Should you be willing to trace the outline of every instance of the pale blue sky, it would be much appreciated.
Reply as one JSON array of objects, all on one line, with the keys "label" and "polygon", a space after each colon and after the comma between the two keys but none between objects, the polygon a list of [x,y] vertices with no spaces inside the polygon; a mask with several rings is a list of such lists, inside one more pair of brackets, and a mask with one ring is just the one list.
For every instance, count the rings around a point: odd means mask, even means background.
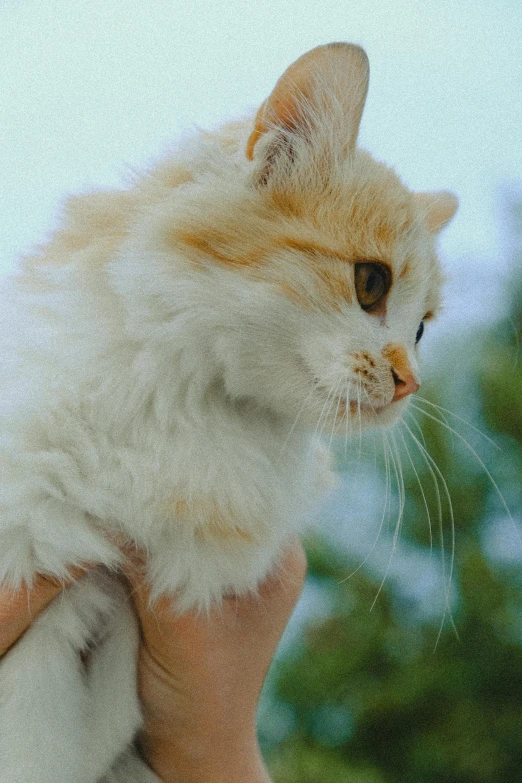
[{"label": "pale blue sky", "polygon": [[440,244],[450,272],[458,277],[462,256],[477,257],[487,278],[507,274],[501,263],[502,232],[499,196],[504,184],[522,180],[522,4],[517,0],[416,0],[320,0],[218,0],[0,0],[0,124],[2,131],[0,150],[0,269],[10,268],[20,252],[43,237],[52,224],[60,198],[87,186],[116,184],[127,166],[139,166],[162,152],[179,134],[195,125],[209,127],[238,116],[262,102],[286,66],[310,47],[333,40],[351,40],[363,45],[369,53],[371,68],[370,91],[361,131],[361,142],[379,158],[394,166],[410,186],[420,189],[451,188],[459,195],[462,207]]}]

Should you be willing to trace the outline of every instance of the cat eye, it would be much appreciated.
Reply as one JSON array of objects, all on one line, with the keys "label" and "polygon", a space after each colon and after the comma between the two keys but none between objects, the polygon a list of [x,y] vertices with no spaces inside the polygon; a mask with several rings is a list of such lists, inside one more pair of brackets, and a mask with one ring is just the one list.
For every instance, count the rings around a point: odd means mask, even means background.
[{"label": "cat eye", "polygon": [[416,344],[419,342],[423,335],[424,331],[424,320],[422,320],[419,326],[416,334],[415,343]]},{"label": "cat eye", "polygon": [[390,289],[391,283],[391,273],[389,269],[386,265],[375,262],[362,262],[355,264],[354,275],[356,292],[358,301],[362,309],[366,311],[370,311],[376,308],[382,301]]}]

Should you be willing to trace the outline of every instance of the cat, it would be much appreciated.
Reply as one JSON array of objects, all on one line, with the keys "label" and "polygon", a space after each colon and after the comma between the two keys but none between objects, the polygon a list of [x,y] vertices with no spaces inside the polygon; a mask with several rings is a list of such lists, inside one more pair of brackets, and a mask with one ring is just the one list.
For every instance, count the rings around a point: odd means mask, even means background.
[{"label": "cat", "polygon": [[[2,283],[0,433],[0,582],[15,588],[42,572],[64,580],[71,566],[98,562],[101,567],[73,585],[43,613],[0,663],[0,782],[9,783],[85,783],[156,780],[131,749],[141,719],[135,685],[138,636],[135,620],[116,573],[124,558],[113,539],[122,535],[147,553],[147,575],[155,595],[176,593],[176,611],[213,606],[226,593],[247,594],[274,568],[288,540],[301,530],[305,514],[325,481],[324,460],[313,433],[320,423],[341,434],[357,419],[357,427],[387,427],[400,418],[419,383],[416,343],[440,307],[442,274],[435,247],[436,236],[455,214],[457,199],[448,192],[414,194],[386,167],[356,145],[368,87],[369,65],[363,48],[338,42],[311,50],[287,69],[253,119],[229,124],[216,133],[202,133],[123,188],[69,199],[61,226],[47,244],[23,260],[19,273]],[[79,651],[91,650],[88,674],[80,668]]]}]

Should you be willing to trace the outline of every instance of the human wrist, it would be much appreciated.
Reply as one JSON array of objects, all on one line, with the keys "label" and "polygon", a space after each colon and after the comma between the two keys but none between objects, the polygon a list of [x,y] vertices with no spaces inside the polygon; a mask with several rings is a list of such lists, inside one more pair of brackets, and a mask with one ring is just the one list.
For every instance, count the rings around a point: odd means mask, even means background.
[{"label": "human wrist", "polygon": [[163,783],[270,783],[270,779],[266,770],[256,738],[229,736],[224,740],[218,737],[196,736],[189,738],[171,737],[154,738],[144,735],[141,742],[142,752],[148,764]]}]

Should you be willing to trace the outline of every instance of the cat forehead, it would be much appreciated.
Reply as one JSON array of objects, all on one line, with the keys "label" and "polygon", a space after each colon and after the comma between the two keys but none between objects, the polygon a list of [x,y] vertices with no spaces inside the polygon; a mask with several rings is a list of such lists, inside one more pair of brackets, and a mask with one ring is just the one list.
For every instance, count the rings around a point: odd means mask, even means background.
[{"label": "cat forehead", "polygon": [[393,170],[372,160],[367,154],[362,153],[357,161],[332,177],[329,188],[317,193],[291,190],[271,193],[270,197],[276,210],[293,216],[296,234],[293,244],[297,250],[299,243],[304,250],[315,250],[318,254],[335,256],[351,262],[366,259],[379,260],[389,264],[396,273],[408,273],[407,263],[410,267],[414,261],[430,244],[426,228],[420,219],[413,195],[402,183]]}]

